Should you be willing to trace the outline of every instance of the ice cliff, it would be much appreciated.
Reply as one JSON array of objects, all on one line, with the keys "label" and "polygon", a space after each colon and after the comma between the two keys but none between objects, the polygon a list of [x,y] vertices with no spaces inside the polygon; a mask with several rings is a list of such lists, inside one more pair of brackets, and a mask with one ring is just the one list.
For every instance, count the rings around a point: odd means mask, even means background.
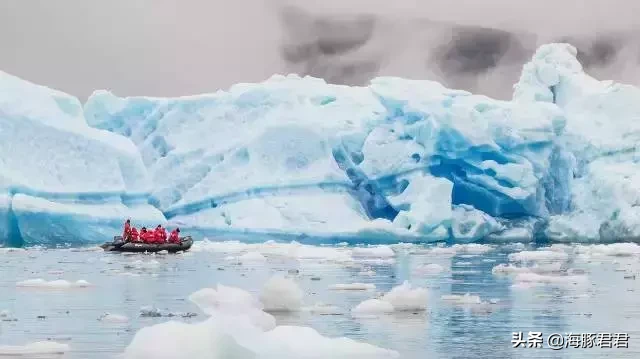
[{"label": "ice cliff", "polygon": [[146,203],[152,185],[137,149],[129,139],[106,131],[89,127],[84,119],[82,105],[77,99],[61,92],[32,84],[0,71],[0,244],[20,245],[24,242],[53,244],[103,240],[120,231],[122,218],[128,216],[141,220],[164,221],[163,213]]},{"label": "ice cliff", "polygon": [[[260,84],[237,84],[227,91],[179,98],[118,97],[106,91],[96,91],[84,105],[84,119],[77,99],[3,75],[0,79],[0,133],[15,145],[1,146],[2,180],[7,183],[7,222],[0,230],[13,233],[42,232],[42,220],[55,228],[62,223],[100,223],[105,216],[112,220],[125,212],[159,221],[164,218],[198,236],[225,233],[254,233],[331,238],[365,238],[370,241],[451,239],[455,241],[531,239],[539,236],[559,240],[614,240],[640,236],[638,158],[635,145],[640,123],[640,90],[634,87],[598,81],[584,74],[573,47],[562,43],[542,46],[523,70],[510,102],[445,88],[436,82],[385,77],[372,80],[366,88],[331,85],[317,78],[277,75]],[[14,132],[36,137],[21,139]]]}]

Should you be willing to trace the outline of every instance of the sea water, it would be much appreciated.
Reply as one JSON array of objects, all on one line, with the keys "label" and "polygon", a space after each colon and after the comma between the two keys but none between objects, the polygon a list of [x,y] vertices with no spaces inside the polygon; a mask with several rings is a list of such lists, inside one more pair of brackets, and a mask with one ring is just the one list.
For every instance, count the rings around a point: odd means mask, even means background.
[{"label": "sea water", "polygon": [[[22,345],[32,342],[49,340],[70,345],[71,350],[58,358],[113,358],[121,354],[139,328],[171,320],[198,322],[207,318],[187,297],[199,289],[222,284],[242,288],[258,295],[263,284],[276,273],[294,279],[304,291],[303,310],[289,314],[275,313],[278,324],[309,326],[330,337],[346,337],[398,351],[402,358],[584,358],[597,357],[640,358],[640,272],[640,257],[634,244],[607,246],[562,245],[545,248],[528,244],[440,247],[407,244],[363,250],[345,246],[306,247],[306,252],[325,251],[322,255],[295,256],[273,243],[268,248],[209,243],[196,244],[191,252],[180,254],[134,254],[106,253],[96,248],[0,250],[0,345]],[[363,301],[380,296],[405,281],[428,290],[427,310],[399,312],[369,316],[355,316],[350,310]],[[550,349],[546,339],[555,332],[560,335],[598,333],[629,336],[627,348],[619,348],[623,343],[612,343],[613,348],[578,348]],[[526,341],[530,332],[542,334],[542,348],[513,347],[520,331]],[[335,284],[368,283],[359,290],[335,290]],[[49,283],[34,282],[28,287],[23,281],[41,278]],[[67,280],[66,284],[50,284],[55,280]],[[354,257],[345,259],[340,253],[350,253]],[[314,306],[323,310],[308,310]]]}]

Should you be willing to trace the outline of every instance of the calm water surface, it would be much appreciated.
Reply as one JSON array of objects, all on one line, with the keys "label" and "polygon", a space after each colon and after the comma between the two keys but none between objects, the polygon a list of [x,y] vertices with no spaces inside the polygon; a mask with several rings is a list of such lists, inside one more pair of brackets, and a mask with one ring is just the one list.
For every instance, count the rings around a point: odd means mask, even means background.
[{"label": "calm water surface", "polygon": [[[606,256],[597,259],[572,256],[562,266],[578,273],[586,272],[588,283],[581,285],[547,283],[530,288],[513,287],[513,276],[492,275],[492,268],[501,263],[509,263],[507,255],[524,249],[511,246],[496,246],[494,250],[480,254],[458,253],[454,255],[437,254],[416,246],[398,246],[394,263],[379,260],[351,265],[269,256],[266,263],[238,264],[228,259],[226,253],[194,252],[183,255],[126,255],[93,251],[60,249],[52,250],[32,249],[21,252],[0,252],[0,311],[8,310],[11,314],[0,322],[0,345],[23,345],[33,341],[50,340],[71,345],[71,351],[63,358],[113,358],[123,351],[138,329],[168,320],[198,322],[206,317],[186,298],[196,290],[221,284],[239,287],[258,294],[266,279],[277,273],[293,276],[305,292],[305,306],[320,302],[340,307],[338,315],[322,315],[305,312],[276,316],[278,323],[313,327],[325,336],[344,336],[399,351],[403,358],[640,358],[640,259],[635,256],[624,257]],[[628,349],[564,349],[560,350],[512,348],[512,332],[542,332],[545,339],[550,333],[627,333],[630,337]],[[386,292],[406,280],[429,289],[428,310],[424,312],[410,312],[365,319],[352,318],[350,309],[379,292]],[[93,287],[61,290],[16,287],[16,282],[35,278],[90,281]],[[140,310],[143,306],[153,306],[170,312],[197,313],[193,318],[141,317]],[[328,285],[353,282],[374,283],[376,291],[330,291]],[[443,295],[466,293],[480,296],[483,304],[461,305],[442,300]],[[129,316],[129,323],[106,323],[98,319],[105,312]],[[436,274],[420,271],[420,266],[429,263],[441,264],[445,271]]]}]

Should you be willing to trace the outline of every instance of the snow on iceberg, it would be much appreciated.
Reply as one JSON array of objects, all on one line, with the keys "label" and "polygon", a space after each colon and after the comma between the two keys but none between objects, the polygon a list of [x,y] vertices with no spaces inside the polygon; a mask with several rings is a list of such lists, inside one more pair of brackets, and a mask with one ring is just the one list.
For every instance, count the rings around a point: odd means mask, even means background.
[{"label": "snow on iceberg", "polygon": [[143,163],[136,148],[129,139],[109,132],[89,127],[84,118],[82,106],[76,98],[55,90],[33,84],[0,71],[0,242],[11,244],[43,244],[70,243],[89,240],[98,241],[107,239],[120,231],[122,217],[129,216],[135,219],[165,222],[162,213],[147,203],[147,198],[152,186]]}]

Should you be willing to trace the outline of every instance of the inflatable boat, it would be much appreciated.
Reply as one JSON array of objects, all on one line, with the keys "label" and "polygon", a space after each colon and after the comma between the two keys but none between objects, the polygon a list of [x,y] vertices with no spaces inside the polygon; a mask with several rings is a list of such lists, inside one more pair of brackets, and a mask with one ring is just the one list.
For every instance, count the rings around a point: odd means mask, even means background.
[{"label": "inflatable boat", "polygon": [[122,236],[116,236],[112,242],[107,242],[100,246],[102,248],[106,251],[125,252],[158,252],[166,250],[171,253],[175,253],[181,251],[186,251],[190,249],[193,244],[193,240],[190,236],[182,237],[180,239],[180,244],[174,243],[153,244],[137,242],[124,242]]}]

